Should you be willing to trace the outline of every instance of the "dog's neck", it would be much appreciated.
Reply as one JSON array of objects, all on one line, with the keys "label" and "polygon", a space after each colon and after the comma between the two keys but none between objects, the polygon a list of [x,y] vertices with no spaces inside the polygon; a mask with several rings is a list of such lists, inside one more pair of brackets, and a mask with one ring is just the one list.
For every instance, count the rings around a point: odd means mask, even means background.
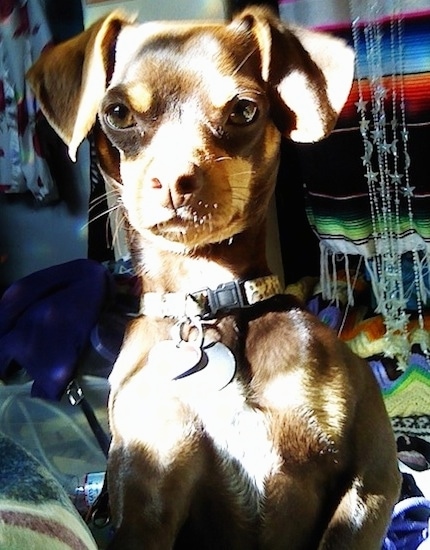
[{"label": "dog's neck", "polygon": [[133,256],[136,260],[136,270],[142,280],[142,292],[157,292],[161,293],[176,292],[192,292],[206,287],[215,288],[219,285],[234,280],[247,280],[269,275],[270,271],[265,257],[265,225],[261,224],[221,242],[190,250],[185,249],[175,243],[169,243],[160,237],[154,236],[150,233],[143,235],[131,231],[130,248]]},{"label": "dog's neck", "polygon": [[270,274],[264,252],[265,229],[263,224],[236,235],[225,241],[189,251],[183,250],[177,251],[159,237],[134,234],[134,243],[131,243],[133,257],[138,259],[137,270],[141,277],[142,284],[141,313],[154,317],[167,317],[179,319],[183,317],[213,319],[221,313],[226,313],[250,306],[282,292],[279,279]]}]

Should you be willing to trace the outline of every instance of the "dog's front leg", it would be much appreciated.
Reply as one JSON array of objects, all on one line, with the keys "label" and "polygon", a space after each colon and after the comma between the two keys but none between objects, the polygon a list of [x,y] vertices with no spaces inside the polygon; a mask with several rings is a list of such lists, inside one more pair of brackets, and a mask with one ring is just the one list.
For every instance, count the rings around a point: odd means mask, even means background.
[{"label": "dog's front leg", "polygon": [[139,446],[134,447],[112,447],[109,459],[108,475],[110,500],[116,532],[108,549],[127,550],[168,550],[172,549],[179,531],[187,518],[195,485],[202,474],[203,467],[203,454],[197,445],[181,445],[181,450],[171,449],[177,455],[168,466],[162,466],[149,459],[148,453]]},{"label": "dog's front leg", "polygon": [[[383,410],[384,406],[376,384],[366,387],[366,399],[362,400],[358,406],[359,410],[355,424],[355,434],[352,444],[354,451],[354,459],[351,468],[354,473],[346,490],[332,516],[318,550],[380,550],[389,524],[393,508],[398,499],[401,483],[401,477],[397,467],[396,448],[388,417]],[[365,415],[365,409],[373,413]]]},{"label": "dog's front leg", "polygon": [[356,479],[343,497],[333,516],[320,544],[317,550],[380,550],[387,526],[389,522],[392,508],[392,504],[383,494],[364,494],[362,479]]},{"label": "dog's front leg", "polygon": [[200,425],[195,416],[170,389],[170,385],[154,383],[153,378],[144,370],[111,396],[111,421],[113,436],[108,462],[107,477],[112,517],[116,532],[110,548],[121,550],[145,549],[150,550],[171,550],[177,535],[188,515],[194,489],[206,470],[207,455]]}]

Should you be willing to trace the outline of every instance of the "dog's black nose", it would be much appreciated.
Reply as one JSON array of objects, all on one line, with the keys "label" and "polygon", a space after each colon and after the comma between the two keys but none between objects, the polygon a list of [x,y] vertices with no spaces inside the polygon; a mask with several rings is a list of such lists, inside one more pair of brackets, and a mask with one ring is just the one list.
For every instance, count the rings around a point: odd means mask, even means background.
[{"label": "dog's black nose", "polygon": [[194,164],[190,164],[188,168],[181,174],[176,177],[164,178],[153,177],[151,183],[153,189],[158,189],[162,192],[161,198],[163,206],[172,206],[175,208],[186,205],[194,194],[201,189],[203,182],[203,174],[201,168]]},{"label": "dog's black nose", "polygon": [[176,191],[180,194],[185,195],[190,194],[194,192],[200,188],[199,178],[194,174],[190,174],[188,175],[184,175],[178,178],[176,185]]}]

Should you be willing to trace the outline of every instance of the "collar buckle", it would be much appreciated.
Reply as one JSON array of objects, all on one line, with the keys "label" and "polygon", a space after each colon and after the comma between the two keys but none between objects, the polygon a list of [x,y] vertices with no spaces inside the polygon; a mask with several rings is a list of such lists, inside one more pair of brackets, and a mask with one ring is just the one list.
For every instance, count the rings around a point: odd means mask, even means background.
[{"label": "collar buckle", "polygon": [[214,317],[221,312],[227,312],[236,309],[244,308],[249,306],[241,286],[241,281],[235,280],[220,284],[216,289],[206,289],[207,301],[207,312],[204,313],[203,318]]}]

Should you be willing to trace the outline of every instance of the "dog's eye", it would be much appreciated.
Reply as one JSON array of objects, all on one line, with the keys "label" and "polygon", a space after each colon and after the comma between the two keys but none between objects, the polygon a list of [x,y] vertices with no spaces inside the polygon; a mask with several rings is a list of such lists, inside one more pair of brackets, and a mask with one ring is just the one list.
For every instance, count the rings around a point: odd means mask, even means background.
[{"label": "dog's eye", "polygon": [[127,129],[135,126],[136,122],[130,110],[123,104],[118,103],[111,106],[106,110],[105,115],[105,119],[108,125],[115,129]]},{"label": "dog's eye", "polygon": [[235,125],[241,126],[249,124],[253,122],[257,118],[258,114],[258,108],[255,102],[247,99],[239,99],[235,105],[229,117],[229,122]]}]

